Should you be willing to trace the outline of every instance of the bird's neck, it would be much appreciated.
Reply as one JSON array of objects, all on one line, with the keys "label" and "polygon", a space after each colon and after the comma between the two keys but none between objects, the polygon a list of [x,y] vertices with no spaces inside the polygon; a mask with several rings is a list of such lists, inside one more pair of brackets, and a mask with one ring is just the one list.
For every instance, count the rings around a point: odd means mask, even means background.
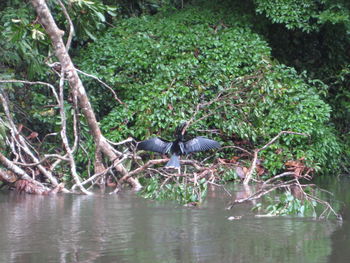
[{"label": "bird's neck", "polygon": [[176,141],[184,141],[185,139],[184,134],[183,136],[180,132],[180,134],[177,134],[176,139]]}]

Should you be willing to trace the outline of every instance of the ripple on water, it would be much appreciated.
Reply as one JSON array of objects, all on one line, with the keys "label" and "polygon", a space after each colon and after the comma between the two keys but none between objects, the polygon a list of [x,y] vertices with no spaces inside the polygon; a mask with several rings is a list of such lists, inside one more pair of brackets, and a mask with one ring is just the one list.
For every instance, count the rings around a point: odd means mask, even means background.
[{"label": "ripple on water", "polygon": [[[187,208],[167,202],[157,202],[143,199],[136,196],[131,192],[123,192],[117,195],[78,196],[72,195],[62,195],[55,197],[6,194],[0,194],[0,257],[3,262],[121,262],[280,262],[326,262],[328,257],[332,252],[332,233],[338,228],[331,222],[309,220],[298,218],[256,218],[252,215],[249,204],[238,206],[229,211],[224,210],[231,198],[220,189],[211,193],[201,208]],[[226,218],[233,216],[244,216],[239,220],[230,221]],[[344,241],[350,243],[349,234]]]}]

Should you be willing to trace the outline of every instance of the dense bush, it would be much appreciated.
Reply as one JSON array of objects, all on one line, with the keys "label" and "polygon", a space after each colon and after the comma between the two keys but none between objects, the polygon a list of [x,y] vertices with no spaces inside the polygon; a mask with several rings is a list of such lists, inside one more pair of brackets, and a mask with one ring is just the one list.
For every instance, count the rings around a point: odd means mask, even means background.
[{"label": "dense bush", "polygon": [[302,72],[306,71],[309,78],[315,78],[319,79],[328,85],[328,92],[326,96],[326,102],[332,107],[331,120],[335,125],[338,135],[342,142],[344,150],[346,154],[342,156],[344,166],[349,166],[349,155],[350,143],[349,139],[350,129],[350,96],[348,91],[350,56],[349,50],[350,40],[350,2],[342,0],[300,0],[276,1],[254,0],[255,8],[256,12],[266,17],[263,23],[256,24],[259,31],[269,41],[269,45],[272,49],[272,55],[281,62],[285,64],[296,68],[298,72]]},{"label": "dense bush", "polygon": [[219,94],[226,98],[218,101],[203,109],[196,119],[209,115],[194,125],[193,130],[201,127],[220,129],[226,144],[230,144],[230,138],[245,139],[251,143],[249,147],[259,147],[263,145],[280,131],[285,130],[307,133],[310,137],[286,135],[264,152],[265,166],[274,173],[281,169],[286,160],[304,158],[309,166],[326,170],[338,166],[336,157],[340,152],[340,148],[329,122],[330,108],[322,99],[325,89],[322,83],[306,81],[305,76],[297,74],[295,70],[271,61],[269,46],[261,38],[242,23],[241,14],[231,10],[225,13],[198,6],[173,13],[159,14],[153,17],[147,16],[122,21],[114,28],[110,30],[97,42],[91,45],[81,56],[79,66],[84,70],[97,75],[113,86],[115,90],[126,105],[118,104],[111,95],[107,95],[108,91],[92,82],[87,87],[101,119],[101,126],[111,139],[120,140],[128,136],[144,139],[152,134],[170,137],[172,129],[180,120],[191,118],[196,110],[196,105],[213,100]]},{"label": "dense bush", "polygon": [[342,0],[288,0],[284,1],[272,0],[254,0],[256,7],[256,12],[262,14],[263,14],[273,22],[284,24],[289,29],[300,29],[306,32],[316,31],[319,30],[322,25],[328,23],[334,24],[343,23],[350,29],[350,5],[348,1]]}]

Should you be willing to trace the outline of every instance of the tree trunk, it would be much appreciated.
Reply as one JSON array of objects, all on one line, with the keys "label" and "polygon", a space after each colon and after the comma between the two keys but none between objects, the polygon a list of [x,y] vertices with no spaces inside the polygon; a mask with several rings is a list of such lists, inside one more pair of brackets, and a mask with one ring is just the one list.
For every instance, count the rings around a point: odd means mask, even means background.
[{"label": "tree trunk", "polygon": [[[102,134],[95,116],[94,112],[90,103],[84,87],[81,81],[63,42],[62,36],[64,35],[64,31],[60,30],[57,26],[45,1],[46,0],[32,0],[32,4],[36,11],[40,22],[44,27],[52,42],[56,57],[59,59],[64,73],[72,90],[72,92],[77,94],[79,106],[86,119],[97,148],[108,157],[110,161],[116,162],[118,158],[111,145],[107,141]],[[116,164],[115,168],[123,177],[129,174],[122,164]],[[140,188],[141,186],[137,179],[129,178],[128,182],[131,183],[134,188]]]}]

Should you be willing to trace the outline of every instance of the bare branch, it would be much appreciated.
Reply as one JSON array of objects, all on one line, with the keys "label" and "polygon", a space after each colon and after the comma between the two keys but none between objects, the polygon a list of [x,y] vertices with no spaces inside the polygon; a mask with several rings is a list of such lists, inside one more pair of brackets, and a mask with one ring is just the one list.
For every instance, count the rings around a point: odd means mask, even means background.
[{"label": "bare branch", "polygon": [[220,151],[224,149],[228,149],[232,148],[237,149],[246,153],[252,156],[253,155],[255,154],[253,153],[252,153],[245,149],[237,146],[224,146],[220,148],[216,151]]},{"label": "bare branch", "polygon": [[295,132],[291,131],[283,131],[279,132],[277,136],[276,136],[272,139],[266,144],[262,147],[258,149],[254,150],[254,155],[253,159],[252,164],[244,180],[243,184],[245,185],[249,184],[250,181],[254,172],[255,172],[259,152],[265,149],[276,141],[281,135],[286,134],[291,134],[305,136],[309,136],[308,134]]},{"label": "bare branch", "polygon": [[[14,139],[20,146],[28,156],[30,156],[35,163],[40,163],[39,159],[35,156],[29,148],[24,138],[19,134],[15,125],[12,119],[9,109],[7,101],[3,95],[4,94],[0,93],[0,99],[2,103],[6,117],[7,117],[10,127],[10,131]],[[37,165],[38,169],[51,181],[54,186],[58,186],[58,182],[57,179],[52,175],[53,174],[40,164]]]},{"label": "bare branch", "polygon": [[105,87],[110,90],[113,95],[115,100],[119,103],[123,105],[127,106],[126,103],[125,103],[120,100],[115,92],[112,87],[111,87],[104,82],[102,80],[95,76],[91,74],[89,74],[83,71],[76,68],[76,70],[77,72],[94,79],[96,80]]},{"label": "bare branch", "polygon": [[31,85],[43,85],[49,87],[53,93],[58,103],[59,99],[54,86],[48,83],[39,81],[31,82],[33,81],[16,80],[13,79],[9,80],[0,80],[0,83],[19,83]]},{"label": "bare branch", "polygon": [[[147,163],[140,167],[132,171],[128,174],[128,176],[132,176],[138,174],[143,171],[150,167],[155,165],[164,163],[170,160],[168,159],[157,159],[155,160],[151,160],[147,162]],[[121,183],[126,180],[129,177],[125,176],[120,179],[120,183]]]},{"label": "bare branch", "polygon": [[72,175],[76,183],[81,191],[85,194],[92,194],[92,193],[86,190],[82,184],[81,186],[81,182],[76,170],[76,166],[72,150],[69,145],[68,139],[66,133],[66,117],[64,107],[64,71],[62,68],[61,75],[59,89],[59,104],[60,108],[61,124],[61,132],[60,132],[63,144],[67,153],[71,170]]},{"label": "bare branch", "polygon": [[75,33],[74,26],[72,21],[67,11],[67,10],[64,5],[60,0],[58,0],[59,5],[60,5],[65,16],[69,23],[69,35],[67,40],[66,47],[67,52],[68,52],[71,45],[72,39]]},{"label": "bare branch", "polygon": [[128,143],[129,142],[131,142],[136,141],[132,138],[130,137],[122,141],[116,143],[111,141],[107,139],[108,142],[112,145],[116,146]]},{"label": "bare branch", "polygon": [[274,181],[283,177],[289,176],[293,176],[294,174],[294,172],[284,172],[284,173],[277,175],[263,182],[263,185],[266,185]]},{"label": "bare branch", "polygon": [[304,136],[309,137],[310,135],[303,133],[296,132],[290,131],[280,131],[282,132],[278,132],[280,133],[272,139],[265,145],[261,148],[258,150],[261,151],[265,149],[276,141],[281,135],[286,134],[291,134]]},{"label": "bare branch", "polygon": [[49,189],[40,183],[33,179],[23,170],[8,159],[0,152],[0,163],[20,177],[20,178],[28,181],[44,189],[49,190]]},{"label": "bare branch", "polygon": [[[94,175],[90,177],[86,180],[80,183],[82,184],[80,185],[84,185],[90,182],[91,182],[101,176],[105,175],[111,171],[116,164],[113,164],[110,166],[102,172],[95,174]],[[122,163],[126,158],[127,160],[127,156],[125,155],[122,159],[118,160],[118,163]],[[76,184],[72,186],[72,190],[74,190],[78,185]]]}]

